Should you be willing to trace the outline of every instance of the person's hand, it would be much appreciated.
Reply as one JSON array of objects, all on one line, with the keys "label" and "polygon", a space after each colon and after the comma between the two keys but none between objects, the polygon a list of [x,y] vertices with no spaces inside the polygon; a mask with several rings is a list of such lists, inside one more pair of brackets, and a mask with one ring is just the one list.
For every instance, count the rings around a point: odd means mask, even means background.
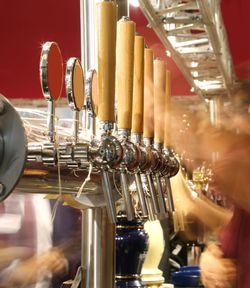
[{"label": "person's hand", "polygon": [[237,268],[235,262],[231,259],[223,258],[223,253],[219,247],[214,244],[210,244],[207,248],[202,254],[200,262],[201,276],[202,281],[203,285],[207,288],[233,288],[237,287],[236,281],[237,277]]},{"label": "person's hand", "polygon": [[64,256],[60,249],[54,248],[50,250],[38,257],[38,265],[44,269],[45,269],[49,271],[54,275],[55,274],[60,274],[64,272],[67,268],[67,261]]},{"label": "person's hand", "polygon": [[25,261],[21,262],[12,272],[5,281],[8,285],[8,287],[26,287],[31,284],[50,278],[54,274],[58,275],[66,271],[67,267],[67,261],[59,249],[54,248],[38,256],[34,256]]},{"label": "person's hand", "polygon": [[26,259],[30,257],[32,255],[33,251],[34,250],[25,247],[21,247],[11,246],[10,247],[6,246],[0,248],[0,270],[1,270],[7,267],[10,263],[16,259]]}]

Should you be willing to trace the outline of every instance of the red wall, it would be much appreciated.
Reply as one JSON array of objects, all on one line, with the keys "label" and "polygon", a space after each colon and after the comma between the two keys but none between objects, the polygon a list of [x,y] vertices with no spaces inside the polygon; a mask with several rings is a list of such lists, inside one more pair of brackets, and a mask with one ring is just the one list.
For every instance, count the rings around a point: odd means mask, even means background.
[{"label": "red wall", "polygon": [[245,79],[250,80],[250,48],[249,50],[250,42],[250,0],[222,0],[221,7],[224,21],[227,32],[229,42],[229,46],[231,50],[232,55],[236,74],[239,79]]},{"label": "red wall", "polygon": [[[39,61],[41,48],[41,44],[46,41],[56,41],[60,45],[64,61],[73,56],[80,57],[80,23],[79,0],[25,0],[21,1],[13,0],[2,0],[0,7],[1,14],[0,19],[1,34],[0,51],[0,92],[9,98],[42,98],[39,80]],[[249,18],[250,4],[250,0],[222,0],[222,10],[229,38],[229,43],[233,57],[237,74],[240,79],[250,79],[250,70],[249,66],[250,62],[249,38],[250,16]],[[147,44],[153,48],[155,56],[165,58],[172,73],[172,89],[173,95],[190,95],[190,88],[186,81],[176,66],[170,58],[165,57],[165,50],[151,29],[146,27],[147,22],[138,8],[131,11],[131,16],[137,23],[137,31],[145,36]]]},{"label": "red wall", "polygon": [[7,98],[42,98],[39,77],[39,64],[41,48],[41,44],[47,41],[55,41],[59,43],[65,63],[70,56],[80,57],[80,23],[79,0],[44,0],[40,1],[34,0],[24,0],[20,1],[14,0],[2,0],[0,9],[1,13],[0,20],[1,33],[0,52],[0,93],[4,94]]}]

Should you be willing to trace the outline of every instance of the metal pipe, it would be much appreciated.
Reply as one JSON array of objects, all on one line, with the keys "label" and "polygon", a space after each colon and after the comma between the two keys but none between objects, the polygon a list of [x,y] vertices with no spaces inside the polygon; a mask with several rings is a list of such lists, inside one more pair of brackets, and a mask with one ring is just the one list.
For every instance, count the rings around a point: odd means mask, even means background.
[{"label": "metal pipe", "polygon": [[150,193],[153,205],[153,210],[154,214],[159,214],[160,212],[159,204],[157,199],[157,195],[153,181],[152,176],[150,173],[146,173],[146,176],[147,180]]},{"label": "metal pipe", "polygon": [[78,142],[79,126],[79,113],[78,111],[74,111],[74,122],[73,126],[74,124],[73,128],[74,138],[74,142],[76,143]]},{"label": "metal pipe", "polygon": [[125,206],[127,215],[127,219],[130,221],[134,219],[135,217],[135,215],[132,202],[131,196],[129,190],[127,177],[127,173],[124,171],[120,170],[120,177],[122,193],[125,202]]},{"label": "metal pipe", "polygon": [[93,258],[93,288],[98,288],[103,286],[101,286],[102,280],[102,253],[101,249],[102,245],[101,246],[102,232],[102,208],[96,208],[93,210],[94,214],[94,219],[93,236],[94,234],[93,241],[93,251],[94,249]]},{"label": "metal pipe", "polygon": [[175,210],[173,198],[171,185],[169,177],[165,177],[166,189],[166,193],[168,201],[169,209],[172,214]]},{"label": "metal pipe", "polygon": [[134,176],[135,176],[135,180],[137,189],[138,196],[139,198],[139,202],[141,207],[142,215],[147,217],[148,215],[148,211],[145,199],[145,197],[142,184],[141,180],[140,173],[135,173]]},{"label": "metal pipe", "polygon": [[112,193],[112,191],[109,176],[108,171],[104,168],[103,168],[100,173],[101,173],[102,184],[104,196],[106,201],[107,208],[107,212],[111,223],[116,223],[116,211],[114,199]]},{"label": "metal pipe", "polygon": [[83,211],[82,212],[82,261],[82,265],[84,269],[82,283],[81,284],[82,288],[93,288],[93,276],[92,278],[93,272],[93,254],[92,248],[93,240],[93,228],[94,218],[93,211],[92,209],[88,209]]},{"label": "metal pipe", "polygon": [[161,180],[159,176],[160,175],[156,175],[156,180],[158,192],[159,205],[160,209],[160,213],[164,215],[168,213],[167,212],[166,202],[165,202],[163,190]]},{"label": "metal pipe", "polygon": [[80,4],[81,36],[81,57],[84,69],[85,72],[91,69],[97,68],[97,50],[96,39],[94,36],[96,33],[96,18],[95,20],[96,1],[90,0],[80,0]]},{"label": "metal pipe", "polygon": [[129,1],[127,0],[116,0],[116,1],[118,8],[118,20],[122,18],[124,16],[128,16],[129,18]]},{"label": "metal pipe", "polygon": [[48,116],[47,120],[48,134],[50,142],[55,142],[55,107],[53,99],[48,101]]},{"label": "metal pipe", "polygon": [[88,209],[83,211],[82,214],[83,219],[82,224],[83,237],[82,240],[83,250],[82,255],[83,275],[82,288],[113,288],[114,277],[115,257],[114,258],[115,232],[114,224],[109,223],[109,222],[105,208],[96,208],[94,209]]}]

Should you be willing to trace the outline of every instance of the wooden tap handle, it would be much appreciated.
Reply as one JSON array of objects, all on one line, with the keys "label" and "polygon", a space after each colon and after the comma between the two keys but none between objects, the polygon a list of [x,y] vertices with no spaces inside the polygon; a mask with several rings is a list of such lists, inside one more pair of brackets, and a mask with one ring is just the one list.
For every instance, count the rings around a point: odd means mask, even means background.
[{"label": "wooden tap handle", "polygon": [[114,122],[114,106],[115,84],[115,58],[116,36],[116,6],[114,2],[108,2],[106,1],[97,3],[97,26],[98,48],[98,94],[99,98],[98,109],[98,116],[101,122],[102,121]]},{"label": "wooden tap handle", "polygon": [[131,129],[132,111],[133,84],[134,53],[135,24],[132,20],[131,21],[124,17],[118,22],[117,29],[117,48],[116,52],[117,56],[116,76],[117,84],[118,110],[118,129]]},{"label": "wooden tap handle", "polygon": [[171,114],[170,116],[171,110],[171,75],[169,70],[166,70],[166,79],[165,98],[165,114],[164,121],[165,119],[164,128],[164,147],[166,148],[170,146],[170,140],[171,118]]},{"label": "wooden tap handle", "polygon": [[138,133],[142,134],[143,132],[143,114],[144,80],[144,37],[140,36],[135,36],[134,59],[134,70],[133,93],[133,97],[132,120],[132,133]]},{"label": "wooden tap handle", "polygon": [[143,137],[146,138],[153,138],[154,136],[154,103],[153,76],[153,52],[151,49],[147,48],[144,51],[144,105],[143,132]]},{"label": "wooden tap handle", "polygon": [[157,143],[162,143],[163,145],[164,139],[164,115],[165,99],[166,77],[166,69],[164,61],[159,59],[155,59],[157,60],[154,60],[154,133],[155,131],[154,138],[154,142]]}]

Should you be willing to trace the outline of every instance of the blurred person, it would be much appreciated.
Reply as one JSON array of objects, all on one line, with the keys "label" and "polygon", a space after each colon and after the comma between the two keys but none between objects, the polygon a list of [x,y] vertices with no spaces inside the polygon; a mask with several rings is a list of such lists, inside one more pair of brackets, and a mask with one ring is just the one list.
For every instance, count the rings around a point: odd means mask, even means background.
[{"label": "blurred person", "polygon": [[[52,276],[66,275],[69,270],[70,256],[75,248],[79,249],[79,245],[75,245],[75,241],[80,241],[79,237],[74,237],[74,242],[70,243],[64,241],[61,245],[53,246],[53,239],[59,235],[53,235],[53,224],[51,217],[51,209],[49,200],[45,199],[43,194],[21,194],[13,193],[4,201],[0,205],[0,287],[9,287],[40,288],[61,287],[59,286],[52,286]],[[75,227],[71,225],[71,230]],[[62,212],[60,215],[63,220]]]},{"label": "blurred person", "polygon": [[[53,242],[53,246],[60,248],[64,255],[67,260],[67,269],[66,273],[60,273],[52,277],[52,288],[58,288],[65,281],[74,279],[77,272],[79,266],[81,266],[81,214],[80,210],[66,205],[61,205],[59,201],[59,205],[56,212],[54,221],[52,238]],[[52,208],[56,205],[56,200],[49,200]]]},{"label": "blurred person", "polygon": [[215,128],[210,125],[208,120],[204,118],[200,120],[193,116],[191,122],[195,123],[190,131],[191,137],[197,141],[195,145],[193,140],[191,148],[187,144],[185,148],[187,154],[191,159],[198,160],[202,159],[207,161],[211,158],[212,152],[219,152],[219,160],[213,163],[213,173],[214,173],[212,185],[213,189],[226,196],[234,205],[233,216],[229,223],[224,227],[220,237],[220,243],[217,245],[213,244],[209,245],[203,254],[200,263],[202,279],[205,287],[233,288],[232,287],[246,288],[250,287],[250,274],[248,270],[250,263],[250,179],[249,175],[250,167],[250,127],[249,122],[250,88],[250,84],[246,82],[241,84],[232,97],[232,107],[231,112],[225,115],[221,128]]}]

